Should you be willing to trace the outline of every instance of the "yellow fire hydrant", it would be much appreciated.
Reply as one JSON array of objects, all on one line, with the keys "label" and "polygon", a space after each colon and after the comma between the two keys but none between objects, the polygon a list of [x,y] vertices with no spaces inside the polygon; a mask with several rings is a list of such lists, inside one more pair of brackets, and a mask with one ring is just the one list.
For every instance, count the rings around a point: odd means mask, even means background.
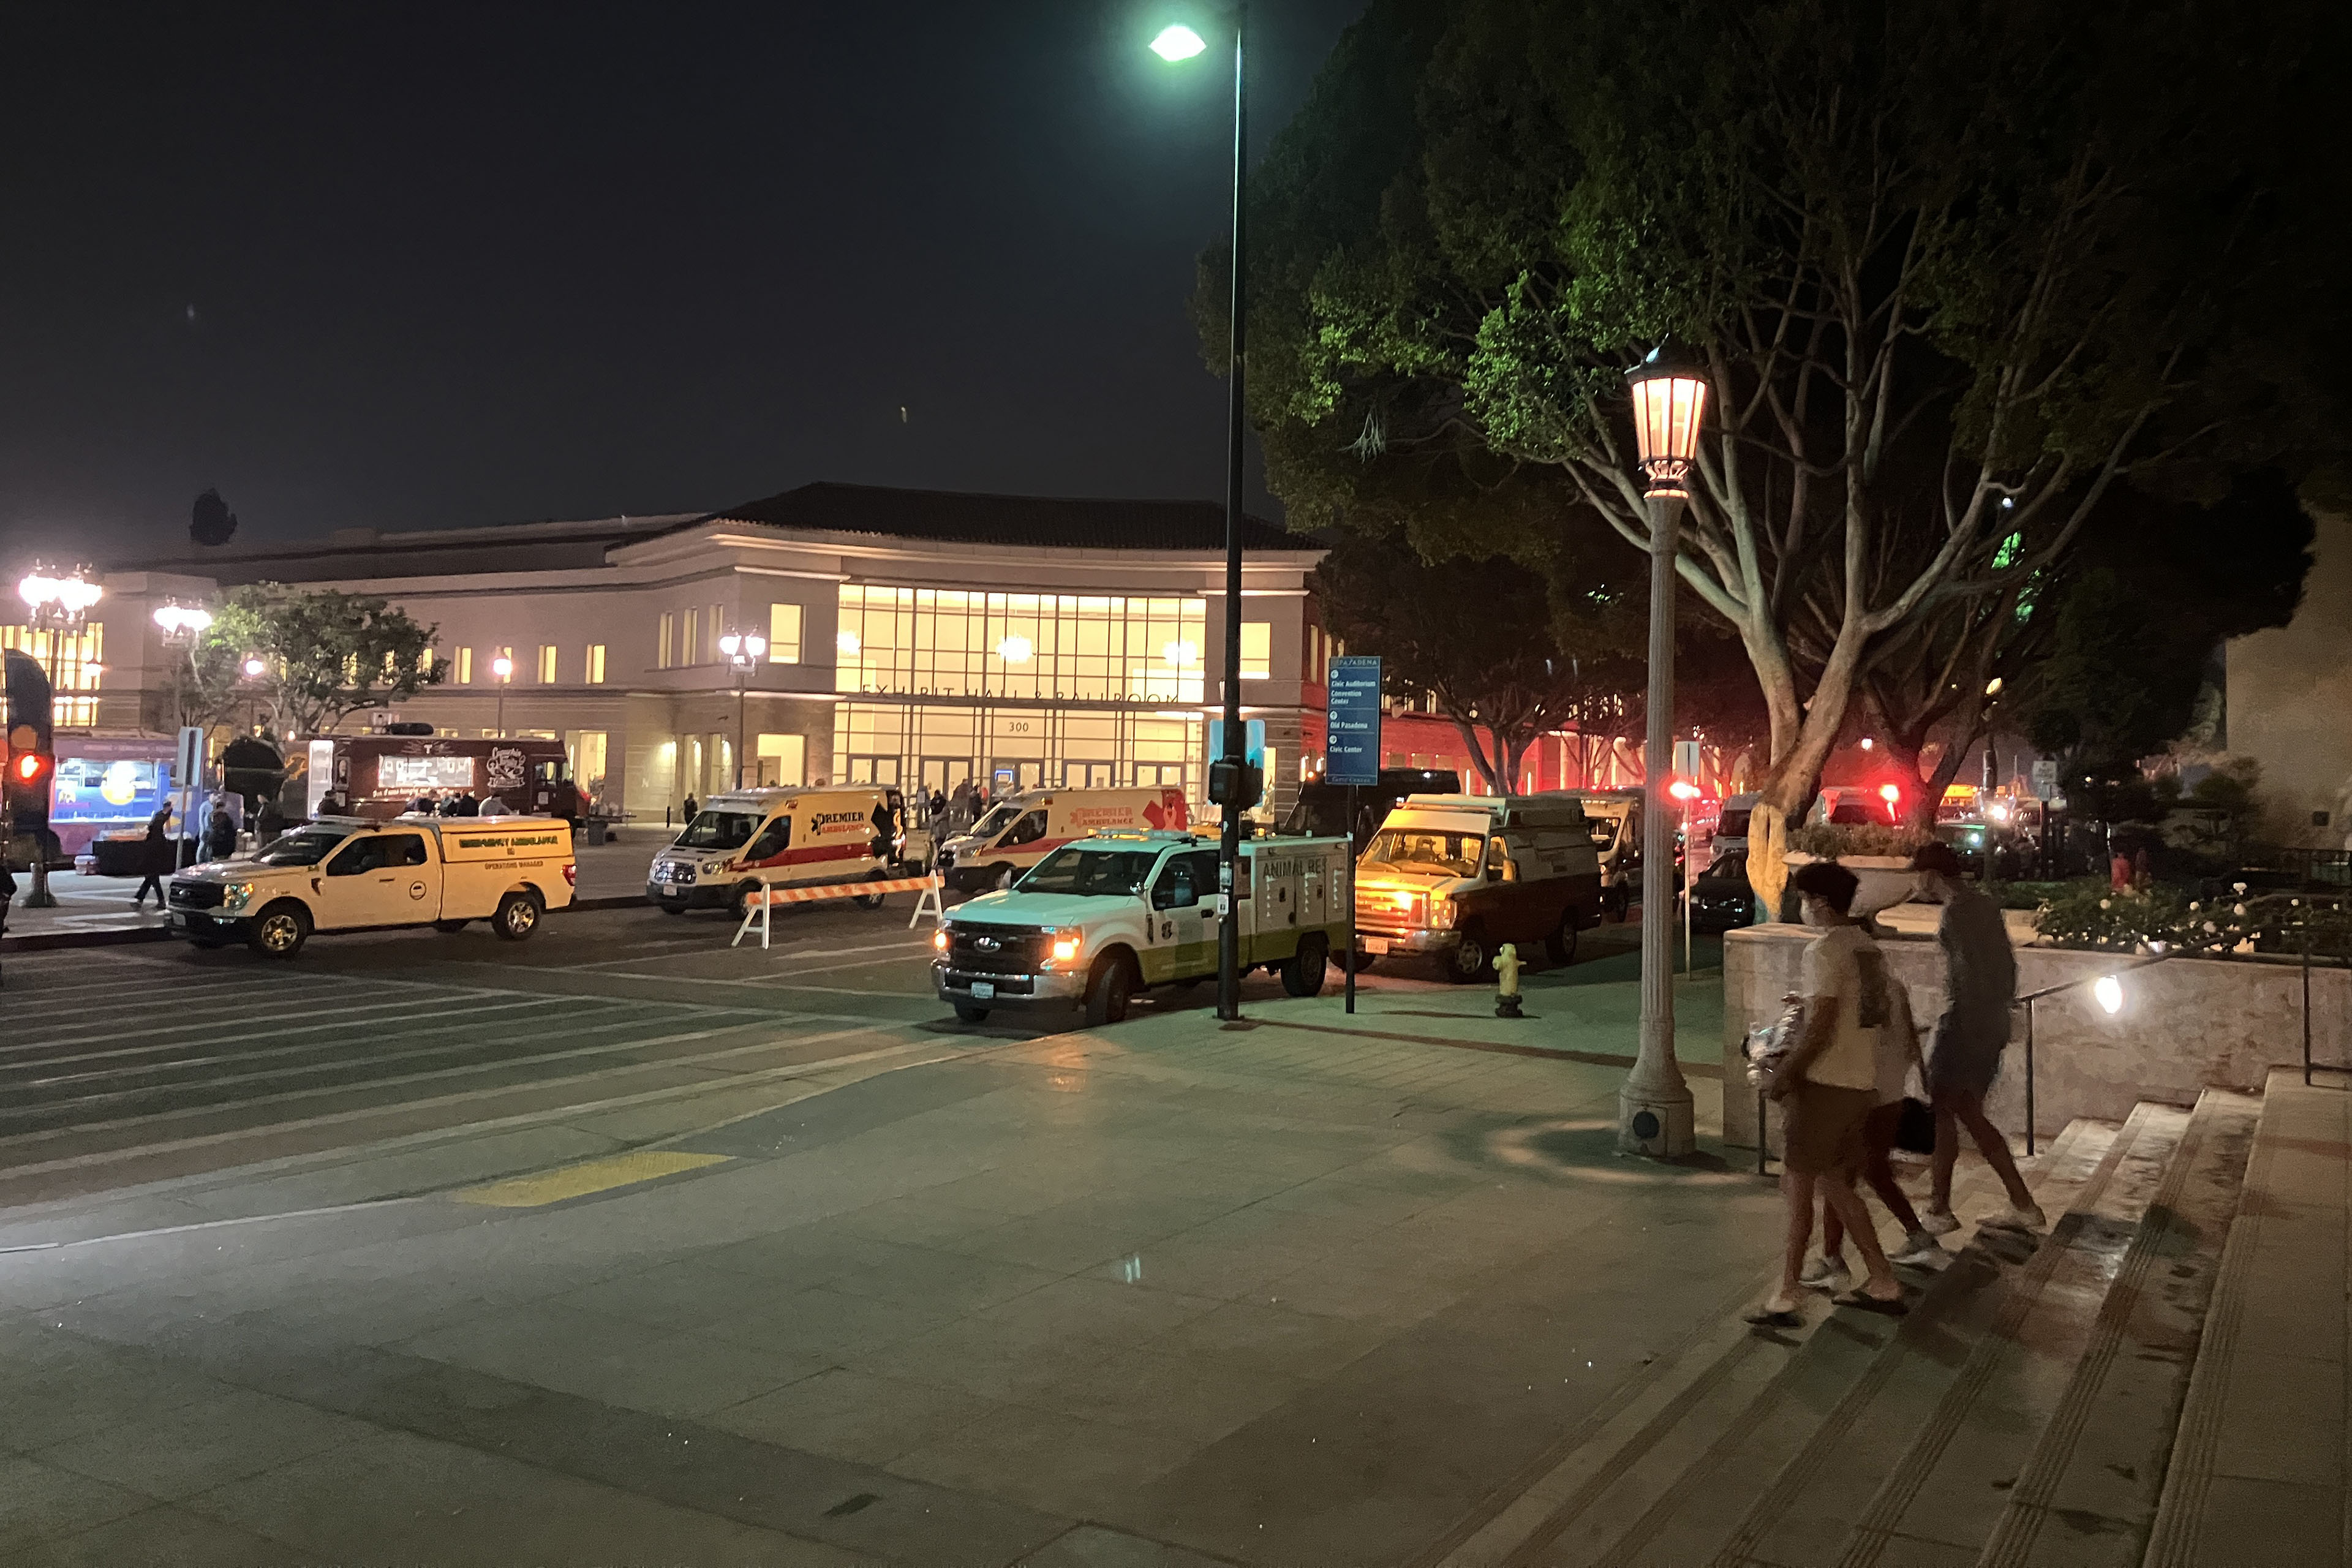
[{"label": "yellow fire hydrant", "polygon": [[1522,966],[1515,944],[1506,943],[1499,947],[1494,964],[1499,984],[1495,1016],[1505,1018],[1518,1018],[1522,1016],[1519,981]]}]

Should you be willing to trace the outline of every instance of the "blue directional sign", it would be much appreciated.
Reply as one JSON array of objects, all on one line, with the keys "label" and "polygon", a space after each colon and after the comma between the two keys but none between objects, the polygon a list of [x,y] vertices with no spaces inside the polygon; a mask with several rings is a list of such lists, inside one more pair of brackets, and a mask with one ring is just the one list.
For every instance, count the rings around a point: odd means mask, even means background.
[{"label": "blue directional sign", "polygon": [[1381,728],[1383,710],[1381,693],[1381,658],[1376,656],[1341,656],[1329,659],[1328,685],[1326,781],[1336,784],[1377,785],[1381,759]]}]

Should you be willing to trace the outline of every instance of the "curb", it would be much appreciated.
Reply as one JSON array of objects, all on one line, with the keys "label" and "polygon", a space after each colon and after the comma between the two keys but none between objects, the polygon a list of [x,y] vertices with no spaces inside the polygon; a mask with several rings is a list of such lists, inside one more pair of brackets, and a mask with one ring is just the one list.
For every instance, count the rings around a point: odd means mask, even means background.
[{"label": "curb", "polygon": [[[92,931],[40,932],[0,937],[0,953],[26,952],[142,943],[174,940],[174,933],[163,927],[129,927]],[[641,893],[577,898],[560,913],[643,906],[647,902]]]}]

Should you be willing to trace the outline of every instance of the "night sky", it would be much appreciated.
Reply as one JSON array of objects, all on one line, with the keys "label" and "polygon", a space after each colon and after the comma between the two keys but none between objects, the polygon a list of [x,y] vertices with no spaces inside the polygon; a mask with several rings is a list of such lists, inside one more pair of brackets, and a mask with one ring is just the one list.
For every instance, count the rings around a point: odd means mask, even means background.
[{"label": "night sky", "polygon": [[[36,552],[100,558],[183,547],[194,494],[216,485],[241,519],[240,543],[363,524],[399,529],[716,508],[816,479],[1037,493],[1210,498],[1223,494],[1223,383],[1204,370],[1185,310],[1197,255],[1226,225],[1229,68],[1210,57],[1171,68],[1143,47],[1189,0],[870,3],[846,5],[18,5],[0,20],[0,568]],[[1270,0],[1254,15],[1254,145],[1281,125],[1363,0]]]}]

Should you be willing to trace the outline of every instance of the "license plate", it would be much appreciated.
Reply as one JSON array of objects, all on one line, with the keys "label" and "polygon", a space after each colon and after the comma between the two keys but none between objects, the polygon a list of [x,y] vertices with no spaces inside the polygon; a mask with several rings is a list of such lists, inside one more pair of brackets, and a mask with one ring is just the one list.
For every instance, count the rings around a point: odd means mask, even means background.
[{"label": "license plate", "polygon": [[674,886],[666,886],[661,889],[663,897],[675,899],[682,896],[682,889]]},{"label": "license plate", "polygon": [[1385,954],[1391,950],[1391,942],[1389,939],[1377,937],[1366,937],[1361,940],[1362,950],[1369,954]]},{"label": "license plate", "polygon": [[995,994],[995,988],[992,983],[974,981],[971,986],[971,994],[975,1001],[983,1001],[992,1000]]}]

